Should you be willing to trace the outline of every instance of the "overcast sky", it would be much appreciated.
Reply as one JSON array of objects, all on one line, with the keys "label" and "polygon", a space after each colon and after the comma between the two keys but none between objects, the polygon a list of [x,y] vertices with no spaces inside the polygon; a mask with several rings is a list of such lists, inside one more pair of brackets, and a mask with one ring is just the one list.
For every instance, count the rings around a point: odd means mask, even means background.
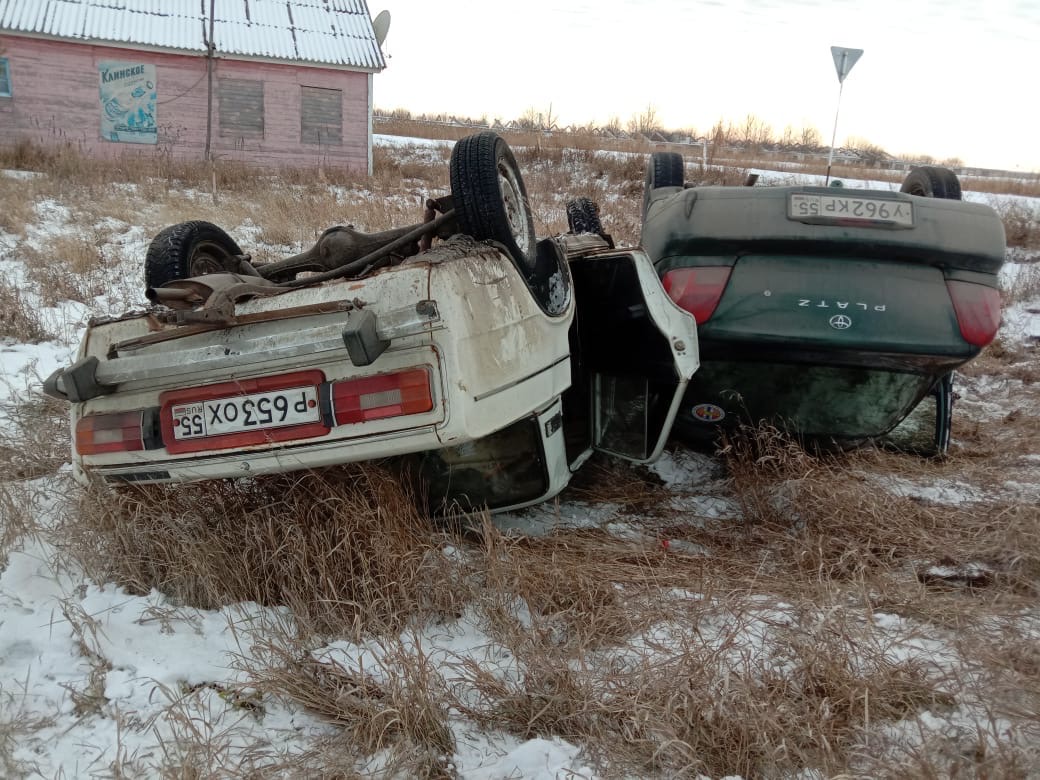
[{"label": "overcast sky", "polygon": [[388,68],[375,76],[375,108],[406,108],[416,111],[518,119],[529,109],[558,116],[562,124],[627,120],[652,106],[662,125],[671,129],[692,127],[704,134],[719,117],[738,123],[751,112],[769,122],[778,135],[786,125],[816,127],[829,142],[840,89],[829,48],[834,45],[866,50],[844,84],[838,127],[838,145],[851,136],[866,138],[895,154],[925,153],[937,158],[958,157],[973,165],[1040,171],[1040,0],[832,0],[571,0],[368,0],[372,15],[387,9],[393,18],[385,45]]}]

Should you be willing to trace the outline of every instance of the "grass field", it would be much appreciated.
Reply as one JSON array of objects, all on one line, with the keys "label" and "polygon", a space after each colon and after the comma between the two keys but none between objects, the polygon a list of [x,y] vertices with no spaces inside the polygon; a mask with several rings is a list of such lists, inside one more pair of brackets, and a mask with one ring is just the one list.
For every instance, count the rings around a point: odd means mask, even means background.
[{"label": "grass field", "polygon": [[[966,198],[991,203],[1004,217],[1010,245],[1004,280],[1005,321],[998,339],[956,379],[955,425],[949,458],[930,462],[873,449],[837,456],[812,456],[771,428],[752,429],[706,453],[674,444],[648,469],[595,459],[556,502],[464,529],[434,522],[417,510],[409,490],[375,464],[255,480],[110,492],[84,492],[69,479],[66,409],[39,394],[39,377],[70,358],[88,318],[143,307],[142,260],[152,235],[173,222],[203,218],[223,225],[254,258],[273,259],[303,249],[332,224],[375,230],[421,220],[424,198],[446,192],[449,145],[382,138],[372,178],[334,171],[269,173],[231,166],[115,166],[23,148],[0,153],[0,405],[0,777],[106,777],[846,777],[1021,778],[1040,776],[1040,501],[1040,201],[1032,194],[965,181]],[[645,157],[636,150],[573,147],[515,140],[541,236],[566,230],[565,200],[583,194],[598,201],[606,228],[620,244],[637,241]],[[752,169],[768,184],[818,175],[747,160],[729,166],[688,164],[689,179],[737,184]]]}]

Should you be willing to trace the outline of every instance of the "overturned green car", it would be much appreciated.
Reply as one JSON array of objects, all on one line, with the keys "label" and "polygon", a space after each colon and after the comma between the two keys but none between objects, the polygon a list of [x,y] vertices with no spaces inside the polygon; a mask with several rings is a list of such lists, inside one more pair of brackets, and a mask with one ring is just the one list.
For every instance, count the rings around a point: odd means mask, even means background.
[{"label": "overturned green car", "polygon": [[681,155],[655,152],[647,166],[641,241],[671,299],[696,317],[702,365],[689,384],[675,430],[690,439],[709,439],[735,420],[768,421],[815,443],[844,448],[885,437],[908,449],[928,454],[945,454],[951,430],[953,371],[975,357],[995,337],[1001,318],[998,274],[1006,254],[1002,221],[991,207],[960,201],[960,185],[953,172],[932,166],[913,169],[898,192],[809,186],[755,187],[686,186]]}]

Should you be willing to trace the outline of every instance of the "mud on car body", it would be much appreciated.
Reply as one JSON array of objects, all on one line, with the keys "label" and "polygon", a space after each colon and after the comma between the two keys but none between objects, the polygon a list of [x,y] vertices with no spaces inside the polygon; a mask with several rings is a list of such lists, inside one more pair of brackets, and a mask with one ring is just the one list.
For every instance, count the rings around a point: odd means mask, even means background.
[{"label": "mud on car body", "polygon": [[265,265],[254,264],[223,230],[207,222],[179,223],[156,235],[144,264],[151,309],[89,323],[76,364],[56,372],[46,382],[47,391],[72,403],[74,473],[82,482],[155,483],[240,477],[378,459],[423,476],[436,509],[455,503],[466,507],[517,508],[559,493],[595,447],[641,462],[659,455],[699,359],[694,319],[668,299],[648,257],[640,249],[617,249],[594,233],[537,240],[521,174],[506,143],[491,132],[458,141],[450,162],[451,195],[428,201],[424,223],[374,234],[332,227],[306,252]]}]

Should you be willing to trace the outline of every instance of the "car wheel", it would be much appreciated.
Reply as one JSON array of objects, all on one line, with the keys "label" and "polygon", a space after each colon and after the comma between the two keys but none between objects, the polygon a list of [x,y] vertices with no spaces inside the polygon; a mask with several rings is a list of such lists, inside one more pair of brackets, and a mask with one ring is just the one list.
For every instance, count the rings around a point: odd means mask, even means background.
[{"label": "car wheel", "polygon": [[912,170],[905,179],[900,189],[901,192],[926,197],[961,200],[961,187],[958,177],[949,169],[936,166],[920,166]]},{"label": "car wheel", "polygon": [[490,130],[458,140],[453,149],[449,169],[451,191],[456,215],[461,231],[479,240],[493,240],[503,244],[521,269],[529,273],[536,269],[537,253],[533,217],[524,183],[514,156],[505,140]]},{"label": "car wheel", "polygon": [[597,204],[587,197],[581,197],[567,202],[566,208],[569,231],[574,234],[589,233],[600,235],[604,233]]},{"label": "car wheel", "polygon": [[684,187],[685,164],[681,154],[673,152],[655,152],[651,156],[647,166],[647,177],[646,184],[648,189],[654,189],[662,187]]},{"label": "car wheel", "polygon": [[950,169],[940,167],[938,169],[944,180],[945,190],[945,199],[962,200],[962,195],[961,185],[957,175]]},{"label": "car wheel", "polygon": [[243,254],[236,242],[222,229],[208,222],[196,220],[176,224],[166,228],[156,235],[149,247],[145,261],[145,280],[147,288],[157,288],[170,281],[213,273],[236,272],[240,263],[239,256]]},{"label": "car wheel", "polygon": [[681,154],[672,152],[656,152],[651,154],[650,158],[647,162],[643,203],[643,213],[644,219],[654,190],[665,187],[684,187],[685,164]]}]

